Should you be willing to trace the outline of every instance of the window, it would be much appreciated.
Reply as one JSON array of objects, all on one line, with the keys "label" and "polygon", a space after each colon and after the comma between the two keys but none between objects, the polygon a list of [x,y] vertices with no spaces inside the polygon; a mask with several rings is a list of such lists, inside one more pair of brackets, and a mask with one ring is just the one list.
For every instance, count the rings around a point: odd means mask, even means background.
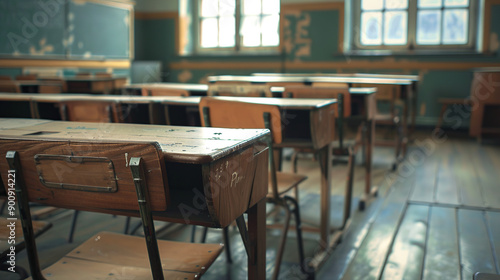
[{"label": "window", "polygon": [[414,1],[404,0],[353,0],[354,20],[360,24],[354,26],[359,26],[353,37],[355,49],[392,50],[449,49],[468,49],[472,50],[475,46],[476,10],[477,1],[465,0],[418,0]]},{"label": "window", "polygon": [[186,8],[191,10],[192,21],[190,38],[193,45],[191,49],[199,53],[204,53],[216,51],[240,53],[239,52],[262,50],[270,50],[277,49],[279,41],[280,0],[198,0],[196,1],[190,1],[192,6]]}]

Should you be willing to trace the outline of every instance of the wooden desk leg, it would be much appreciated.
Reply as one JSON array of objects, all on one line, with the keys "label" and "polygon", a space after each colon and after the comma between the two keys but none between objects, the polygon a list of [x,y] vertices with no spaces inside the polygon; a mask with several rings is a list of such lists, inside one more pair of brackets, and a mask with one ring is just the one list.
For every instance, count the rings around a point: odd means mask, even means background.
[{"label": "wooden desk leg", "polygon": [[330,206],[331,184],[331,173],[332,151],[332,143],[326,146],[319,150],[319,161],[321,172],[321,207],[320,230],[320,246],[321,250],[326,250],[328,246],[329,242],[330,222]]},{"label": "wooden desk leg", "polygon": [[372,162],[374,146],[375,132],[375,122],[372,118],[372,120],[367,120],[366,127],[367,130],[366,137],[364,144],[366,148],[366,153],[365,168],[366,172],[365,177],[365,189],[361,199],[359,203],[359,209],[364,210],[367,200],[372,196],[376,196],[377,192],[377,188],[373,187],[372,189],[372,173],[371,175],[372,167]]},{"label": "wooden desk leg", "polygon": [[249,247],[248,270],[248,280],[255,280],[266,279],[266,219],[265,212],[266,200],[265,198],[252,207],[248,209],[248,227]]},{"label": "wooden desk leg", "polygon": [[416,82],[413,82],[412,84],[411,95],[412,106],[411,117],[411,127],[409,133],[409,138],[413,134],[415,130],[416,120],[417,110],[418,106],[417,93],[418,87]]}]

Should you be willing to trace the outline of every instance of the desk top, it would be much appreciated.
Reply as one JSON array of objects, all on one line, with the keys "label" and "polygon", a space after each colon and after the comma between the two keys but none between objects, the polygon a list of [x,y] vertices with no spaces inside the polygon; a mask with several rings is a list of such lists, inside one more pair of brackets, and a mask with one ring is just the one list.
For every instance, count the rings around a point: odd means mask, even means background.
[{"label": "desk top", "polygon": [[[199,104],[201,97],[192,96],[188,97],[176,96],[130,96],[108,95],[101,95],[71,94],[30,94],[8,93],[0,93],[0,101],[28,101],[45,102],[82,101],[104,101],[130,103],[145,103],[154,102],[173,105],[191,105],[196,106]],[[307,109],[321,108],[336,103],[336,99],[300,99],[280,98],[258,97],[232,97],[221,96],[213,98],[254,103],[271,105],[275,105],[284,108]],[[368,93],[373,91],[367,90]]]},{"label": "desk top", "polygon": [[287,76],[283,77],[277,76],[234,76],[226,75],[224,76],[212,76],[208,77],[208,82],[221,82],[225,81],[238,82],[263,83],[339,83],[372,84],[381,84],[404,85],[411,85],[412,81],[408,79],[396,78],[398,79],[390,78],[366,77],[355,77],[349,76],[345,77],[327,76]]},{"label": "desk top", "polygon": [[165,161],[198,164],[212,162],[264,139],[270,132],[266,129],[236,129],[169,126],[110,123],[95,123],[73,122],[42,120],[18,119],[0,119],[0,138],[41,140],[52,141],[59,140],[68,141],[87,140],[109,142],[131,141],[146,142],[157,142],[162,150]]},{"label": "desk top", "polygon": [[[281,108],[288,109],[296,109],[307,110],[316,109],[328,106],[336,103],[337,101],[334,99],[300,99],[282,98],[260,97],[244,97],[222,96],[211,97],[213,98],[220,99],[230,101],[235,101],[251,103],[257,104],[272,105],[277,106]],[[163,104],[178,105],[198,105],[202,97],[177,97],[175,98],[165,98],[162,102]]]},{"label": "desk top", "polygon": [[485,67],[481,68],[475,68],[474,67],[473,72],[500,72],[500,67]]},{"label": "desk top", "polygon": [[[75,81],[114,81],[120,79],[127,79],[127,77],[123,76],[114,76],[110,77],[96,76],[84,76],[78,77],[80,76],[76,76],[72,77],[55,77],[64,81],[70,82]],[[52,80],[55,78],[51,77],[43,78],[45,77],[41,77],[37,79],[42,81],[46,79],[48,80]]]},{"label": "desk top", "polygon": [[132,84],[124,86],[125,89],[132,89],[153,88],[175,89],[180,89],[190,91],[206,92],[208,89],[208,85],[204,84],[200,84],[180,83],[139,83],[137,84]]},{"label": "desk top", "polygon": [[407,79],[413,81],[419,81],[419,75],[390,74],[383,74],[361,73],[253,73],[252,76],[265,76],[288,77],[322,77],[320,76],[329,77],[360,77],[373,78],[394,79]]}]

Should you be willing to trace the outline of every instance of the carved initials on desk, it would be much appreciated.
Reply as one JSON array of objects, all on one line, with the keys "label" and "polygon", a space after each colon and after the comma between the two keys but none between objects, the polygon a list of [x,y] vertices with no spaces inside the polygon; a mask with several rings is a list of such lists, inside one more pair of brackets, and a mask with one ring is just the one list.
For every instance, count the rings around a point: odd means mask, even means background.
[{"label": "carved initials on desk", "polygon": [[232,175],[230,187],[233,188],[231,187],[236,187],[236,186],[239,182],[245,178],[245,176],[239,176],[237,172],[233,172]]}]

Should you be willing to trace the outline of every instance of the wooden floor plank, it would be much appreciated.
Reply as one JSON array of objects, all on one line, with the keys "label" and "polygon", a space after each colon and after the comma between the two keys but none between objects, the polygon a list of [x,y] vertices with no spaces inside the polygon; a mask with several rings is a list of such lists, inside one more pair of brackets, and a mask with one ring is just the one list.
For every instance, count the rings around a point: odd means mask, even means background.
[{"label": "wooden floor plank", "polygon": [[500,175],[498,171],[500,168],[500,162],[496,161],[500,156],[498,149],[494,150],[488,148],[480,147],[477,152],[477,155],[473,157],[475,167],[477,171],[479,179],[479,184],[481,187],[481,191],[485,205],[485,207],[500,209]]},{"label": "wooden floor plank", "polygon": [[490,238],[491,236],[493,246],[492,249],[494,253],[494,258],[496,262],[496,273],[500,275],[500,212],[493,212],[489,211],[487,212],[486,213],[486,217],[490,232]]},{"label": "wooden floor plank", "polygon": [[476,207],[484,207],[484,203],[481,189],[476,169],[472,160],[473,157],[477,157],[477,153],[478,147],[477,143],[461,143],[454,141],[453,145],[460,156],[456,159],[453,169],[458,180],[456,180],[459,193],[460,203],[462,205]]},{"label": "wooden floor plank", "polygon": [[406,203],[409,193],[414,181],[414,175],[412,177],[393,186],[370,230],[366,237],[363,241],[356,255],[344,275],[344,279],[379,279],[385,259],[390,249],[391,244],[402,216],[406,207]]},{"label": "wooden floor plank", "polygon": [[438,166],[436,161],[431,159],[427,159],[424,164],[416,168],[416,177],[419,179],[415,181],[415,185],[410,198],[411,201],[416,201],[430,203],[434,203],[434,195],[435,191],[437,174]]},{"label": "wooden floor plank", "polygon": [[423,277],[424,280],[432,280],[436,279],[445,280],[453,280],[460,279],[460,269],[458,243],[456,217],[456,209],[452,208],[436,207],[431,207],[430,212],[429,228],[426,249]]},{"label": "wooden floor plank", "polygon": [[429,206],[419,205],[409,205],[406,212],[393,244],[388,260],[384,268],[381,279],[385,280],[396,279],[421,279],[422,270],[428,222]]},{"label": "wooden floor plank", "polygon": [[458,204],[459,200],[458,194],[458,190],[456,186],[455,175],[452,169],[455,160],[457,156],[456,152],[450,140],[448,140],[445,145],[443,145],[440,156],[441,156],[441,161],[437,172],[437,176],[435,192],[434,196],[435,202],[446,204]]},{"label": "wooden floor plank", "polygon": [[462,270],[462,279],[472,279],[474,272],[496,273],[496,267],[491,246],[488,231],[485,222],[485,216],[483,211],[470,210],[462,209],[458,209],[458,227],[460,251]]}]

